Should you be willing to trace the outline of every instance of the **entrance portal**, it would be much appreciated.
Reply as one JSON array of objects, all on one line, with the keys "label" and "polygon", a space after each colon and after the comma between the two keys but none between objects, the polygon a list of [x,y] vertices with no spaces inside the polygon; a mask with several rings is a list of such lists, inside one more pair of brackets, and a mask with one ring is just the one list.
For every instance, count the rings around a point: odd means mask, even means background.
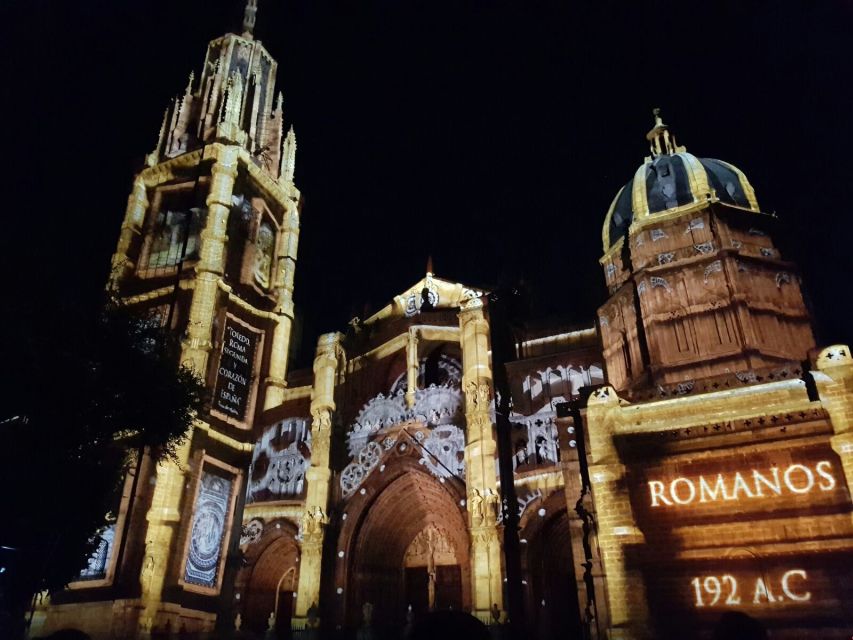
[{"label": "entrance portal", "polygon": [[243,604],[242,608],[243,628],[262,635],[267,631],[270,613],[275,612],[275,625],[276,637],[281,638],[289,637],[294,598],[298,583],[298,549],[289,530],[288,535],[282,534],[270,541],[257,556],[252,566],[247,568],[248,574],[243,593]]},{"label": "entrance portal", "polygon": [[572,550],[570,524],[567,512],[564,508],[546,518],[528,544],[527,569],[529,614],[531,626],[536,630],[536,637],[545,640],[556,638],[570,639],[582,637],[582,628]]},{"label": "entrance portal", "polygon": [[349,548],[350,562],[346,577],[346,624],[351,628],[361,625],[362,607],[367,602],[373,604],[373,623],[376,630],[398,633],[406,622],[406,612],[410,605],[416,618],[431,610],[448,609],[462,610],[470,605],[470,571],[468,567],[468,533],[463,509],[459,503],[465,492],[461,482],[440,483],[435,477],[410,463],[411,458],[405,458],[387,466],[381,478],[385,482],[372,499],[357,505],[360,522],[342,532],[342,545]]}]

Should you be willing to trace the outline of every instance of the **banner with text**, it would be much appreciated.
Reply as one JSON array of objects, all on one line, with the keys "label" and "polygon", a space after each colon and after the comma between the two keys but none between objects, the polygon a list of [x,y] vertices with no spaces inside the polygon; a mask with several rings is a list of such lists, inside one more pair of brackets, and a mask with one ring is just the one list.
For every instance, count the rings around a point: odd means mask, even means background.
[{"label": "banner with text", "polygon": [[213,401],[213,407],[215,411],[234,421],[241,423],[246,420],[249,407],[253,399],[254,388],[255,358],[263,336],[262,332],[254,329],[232,317],[227,317],[222,342],[222,348],[218,366]]}]

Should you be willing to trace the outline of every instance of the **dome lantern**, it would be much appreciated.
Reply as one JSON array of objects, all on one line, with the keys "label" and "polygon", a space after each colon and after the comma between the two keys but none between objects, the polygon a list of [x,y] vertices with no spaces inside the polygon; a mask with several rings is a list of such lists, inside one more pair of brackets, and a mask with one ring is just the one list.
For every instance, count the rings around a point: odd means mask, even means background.
[{"label": "dome lantern", "polygon": [[652,157],[663,155],[670,155],[674,153],[687,151],[685,146],[678,146],[674,136],[667,125],[663,123],[660,113],[661,113],[661,108],[654,108],[653,113],[655,120],[655,126],[647,133],[646,137],[650,144],[650,148]]},{"label": "dome lantern", "polygon": [[651,153],[635,173],[634,177],[617,193],[607,213],[602,231],[603,249],[607,255],[626,234],[631,226],[649,220],[693,210],[715,202],[759,213],[759,208],[753,188],[742,171],[728,163],[713,158],[699,158],[687,152],[686,147],[678,144],[668,125],[663,122],[660,109],[656,108],[653,112],[655,120],[654,126],[646,135]]}]

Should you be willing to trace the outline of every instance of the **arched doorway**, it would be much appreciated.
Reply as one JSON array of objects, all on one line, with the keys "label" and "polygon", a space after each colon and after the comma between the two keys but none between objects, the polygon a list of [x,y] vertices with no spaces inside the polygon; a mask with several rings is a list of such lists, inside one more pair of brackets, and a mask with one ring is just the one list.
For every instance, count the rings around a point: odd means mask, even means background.
[{"label": "arched doorway", "polygon": [[542,503],[532,505],[528,521],[522,532],[522,539],[526,540],[524,559],[524,568],[527,582],[528,624],[534,636],[543,640],[554,638],[569,640],[582,637],[582,628],[572,547],[571,524],[561,491]]},{"label": "arched doorway", "polygon": [[263,635],[267,630],[270,613],[276,612],[276,622],[275,627],[277,638],[288,638],[290,631],[290,624],[298,582],[299,560],[299,549],[294,538],[296,530],[292,524],[279,522],[267,527],[270,533],[266,533],[260,540],[247,550],[246,557],[249,564],[238,581],[238,587],[241,594],[242,604],[241,611],[244,629]]},{"label": "arched doorway", "polygon": [[339,575],[339,584],[345,584],[345,624],[352,629],[361,623],[363,604],[368,601],[373,604],[373,622],[376,629],[398,633],[405,622],[408,605],[417,614],[425,613],[430,607],[462,609],[470,607],[469,541],[464,509],[459,503],[465,491],[461,482],[452,479],[442,483],[411,458],[398,458],[366,484],[368,490],[349,505],[348,513],[354,518],[341,530],[340,548],[346,550],[347,561],[344,575]]},{"label": "arched doorway", "polygon": [[527,534],[526,574],[528,603],[528,624],[535,637],[545,640],[556,639],[567,640],[583,637],[572,547],[571,528],[568,514],[563,504],[562,508],[537,510],[531,517],[539,520]]}]

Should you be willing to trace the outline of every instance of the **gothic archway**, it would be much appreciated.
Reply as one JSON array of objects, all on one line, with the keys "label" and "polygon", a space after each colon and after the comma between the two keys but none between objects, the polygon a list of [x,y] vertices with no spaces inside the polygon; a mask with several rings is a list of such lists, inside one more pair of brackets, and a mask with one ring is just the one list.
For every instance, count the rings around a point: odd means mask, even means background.
[{"label": "gothic archway", "polygon": [[522,563],[525,576],[528,625],[535,637],[545,640],[552,638],[562,638],[569,640],[583,637],[578,596],[578,587],[572,548],[572,529],[562,490],[556,492],[544,500],[527,506],[520,537],[527,542],[523,546]]},{"label": "gothic archway", "polygon": [[407,607],[410,603],[416,612],[428,610],[430,594],[430,562],[424,555],[429,552],[428,538],[432,535],[434,548],[433,604],[438,608],[470,608],[469,540],[464,508],[460,503],[465,494],[463,484],[455,479],[441,481],[425,470],[414,456],[390,460],[365,483],[364,490],[352,498],[346,508],[347,516],[339,537],[338,554],[341,559],[336,575],[340,613],[346,626],[353,628],[360,624],[364,602],[374,603],[373,620],[376,627],[398,632],[404,623]]},{"label": "gothic archway", "polygon": [[276,631],[279,638],[287,637],[298,583],[299,563],[299,548],[295,540],[296,526],[286,520],[277,520],[267,524],[261,538],[246,549],[245,556],[247,566],[242,570],[237,582],[237,587],[241,600],[242,628],[260,634],[266,633],[270,613],[276,612]]}]

